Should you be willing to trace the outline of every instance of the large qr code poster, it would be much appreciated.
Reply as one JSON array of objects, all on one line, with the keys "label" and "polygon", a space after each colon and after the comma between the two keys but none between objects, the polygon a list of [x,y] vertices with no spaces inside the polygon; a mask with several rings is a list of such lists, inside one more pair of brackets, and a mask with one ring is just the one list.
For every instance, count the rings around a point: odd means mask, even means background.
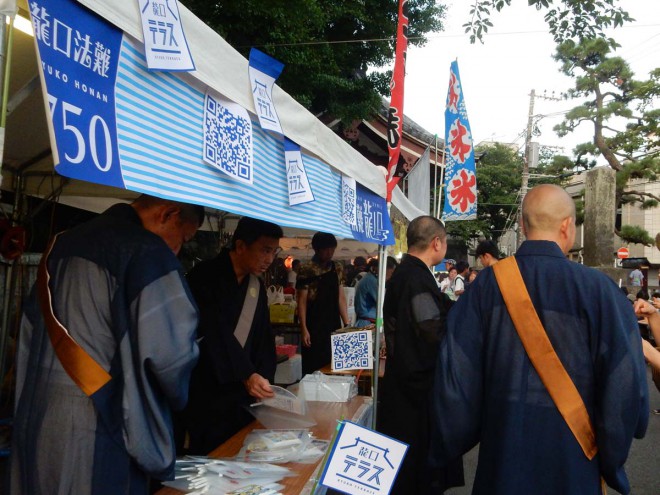
[{"label": "large qr code poster", "polygon": [[372,334],[371,330],[357,331],[331,335],[332,357],[332,371],[338,371],[364,369],[371,369],[373,366],[373,353]]},{"label": "large qr code poster", "polygon": [[218,95],[207,93],[205,98],[204,119],[204,134],[203,157],[204,162],[220,170],[235,179],[252,185],[254,179],[253,160],[253,147],[252,124],[247,110],[236,104]]}]

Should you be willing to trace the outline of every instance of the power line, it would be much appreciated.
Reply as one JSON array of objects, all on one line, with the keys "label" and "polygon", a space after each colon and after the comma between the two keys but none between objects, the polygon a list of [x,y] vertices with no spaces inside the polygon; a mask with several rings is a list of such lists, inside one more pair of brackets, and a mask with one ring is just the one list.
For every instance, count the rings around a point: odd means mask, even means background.
[{"label": "power line", "polygon": [[[259,45],[248,45],[255,48],[270,47],[305,46],[343,44],[359,43],[382,42],[392,42],[396,41],[396,37],[389,37],[385,38],[370,38],[346,40],[324,41],[314,41],[291,43],[271,43]],[[445,38],[453,38],[466,37],[465,32],[453,34],[433,34],[425,36],[410,36],[407,40],[427,40]],[[488,33],[488,36],[499,36],[522,35],[546,33],[549,31],[543,30],[536,30],[532,31],[520,31],[498,32]],[[618,29],[633,27],[637,28],[652,27],[658,27],[660,24],[649,24],[647,25],[623,26]],[[238,48],[244,48],[248,46],[241,46]]]}]

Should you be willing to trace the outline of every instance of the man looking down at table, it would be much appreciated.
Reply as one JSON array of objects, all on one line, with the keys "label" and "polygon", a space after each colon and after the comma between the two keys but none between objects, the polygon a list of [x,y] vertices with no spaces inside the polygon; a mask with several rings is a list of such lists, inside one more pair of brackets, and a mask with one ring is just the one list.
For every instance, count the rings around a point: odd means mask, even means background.
[{"label": "man looking down at table", "polygon": [[189,453],[205,455],[227,440],[254,419],[244,408],[255,400],[274,396],[270,384],[274,377],[276,365],[276,351],[271,327],[265,287],[258,277],[267,270],[280,251],[279,240],[283,235],[282,228],[272,223],[243,216],[239,221],[228,249],[223,249],[216,258],[200,263],[188,273],[188,281],[200,311],[198,338],[200,349],[200,359],[191,379],[189,404],[184,413],[184,419],[190,439]]},{"label": "man looking down at table", "polygon": [[204,208],[142,195],[132,204],[116,204],[94,219],[59,235],[43,257],[35,289],[24,309],[17,354],[16,408],[12,442],[11,493],[15,495],[67,494],[86,495],[147,494],[149,478],[170,479],[173,475],[175,456],[170,408],[182,408],[187,400],[189,377],[199,352],[194,338],[198,315],[176,256],[183,243],[191,239],[204,219]]}]

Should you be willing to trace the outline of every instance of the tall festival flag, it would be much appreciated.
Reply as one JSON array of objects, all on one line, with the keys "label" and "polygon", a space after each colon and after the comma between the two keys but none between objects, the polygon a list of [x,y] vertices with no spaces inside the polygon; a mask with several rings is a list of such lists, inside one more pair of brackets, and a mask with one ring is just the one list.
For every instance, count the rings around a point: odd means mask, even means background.
[{"label": "tall festival flag", "polygon": [[472,137],[467,115],[466,107],[461,85],[457,60],[451,63],[449,87],[446,104],[445,121],[445,177],[444,181],[445,191],[445,199],[442,217],[444,221],[467,220],[476,219],[477,207],[477,187],[475,161]]},{"label": "tall festival flag", "polygon": [[387,136],[389,156],[387,182],[387,202],[391,202],[392,190],[397,184],[401,177],[401,170],[397,171],[397,166],[400,155],[400,149],[403,130],[403,115],[405,67],[408,37],[408,25],[407,6],[408,0],[399,0],[398,23],[394,69],[391,84],[391,101],[388,115]]}]

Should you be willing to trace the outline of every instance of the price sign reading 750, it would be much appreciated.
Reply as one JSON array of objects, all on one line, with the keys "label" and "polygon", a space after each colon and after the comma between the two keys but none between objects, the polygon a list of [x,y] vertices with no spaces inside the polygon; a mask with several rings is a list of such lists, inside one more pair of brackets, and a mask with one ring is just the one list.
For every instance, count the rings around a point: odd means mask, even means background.
[{"label": "price sign reading 750", "polygon": [[124,188],[117,139],[115,107],[115,85],[121,50],[122,32],[73,0],[35,0],[30,3],[30,12],[38,48],[41,72],[48,96],[48,109],[55,140],[52,147],[57,150],[55,168],[59,174],[76,179]]},{"label": "price sign reading 750", "polygon": [[64,146],[58,146],[61,161],[74,165],[87,163],[91,161],[100,172],[108,172],[117,158],[114,155],[113,142],[116,138],[116,134],[111,132],[106,122],[102,116],[96,114],[90,115],[84,113],[83,109],[65,101],[58,106],[58,99],[52,95],[48,95],[50,112],[50,116],[55,127],[61,129],[61,133],[70,133],[67,139],[61,140]]}]

